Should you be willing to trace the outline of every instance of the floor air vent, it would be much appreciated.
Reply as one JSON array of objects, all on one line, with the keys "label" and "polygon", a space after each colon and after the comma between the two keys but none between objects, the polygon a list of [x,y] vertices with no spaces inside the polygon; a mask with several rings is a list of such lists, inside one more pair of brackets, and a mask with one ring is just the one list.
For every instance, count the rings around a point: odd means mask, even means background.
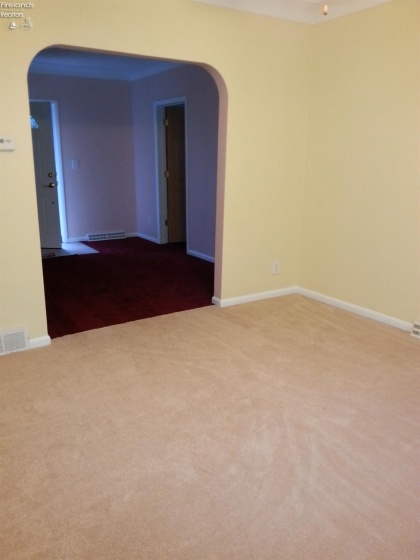
[{"label": "floor air vent", "polygon": [[0,355],[23,350],[29,349],[29,341],[26,327],[21,329],[12,330],[0,332]]},{"label": "floor air vent", "polygon": [[420,338],[420,321],[416,322],[414,322],[413,324],[412,333],[411,331],[412,336],[417,337],[415,338]]},{"label": "floor air vent", "polygon": [[121,239],[125,238],[126,236],[125,232],[110,232],[106,233],[90,234],[88,236],[88,241],[100,241],[104,240]]}]

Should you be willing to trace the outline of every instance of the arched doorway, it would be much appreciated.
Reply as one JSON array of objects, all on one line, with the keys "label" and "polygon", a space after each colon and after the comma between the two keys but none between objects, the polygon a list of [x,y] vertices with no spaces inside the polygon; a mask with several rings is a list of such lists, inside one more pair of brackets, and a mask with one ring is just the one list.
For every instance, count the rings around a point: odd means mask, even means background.
[{"label": "arched doorway", "polygon": [[[38,99],[55,99],[60,112],[60,127],[62,139],[63,178],[67,211],[67,240],[83,240],[87,234],[115,229],[115,222],[106,209],[102,199],[93,203],[88,192],[99,168],[92,167],[86,175],[91,179],[81,187],[77,180],[88,168],[76,152],[80,143],[85,156],[89,151],[89,140],[80,139],[80,130],[76,130],[79,123],[86,137],[91,135],[92,146],[97,142],[105,145],[104,139],[109,133],[106,124],[98,119],[100,94],[95,94],[95,84],[112,83],[109,94],[121,115],[124,103],[120,103],[115,84],[119,83],[126,93],[130,90],[132,118],[131,123],[125,120],[122,126],[114,120],[112,124],[120,131],[124,128],[126,134],[129,126],[133,144],[133,160],[129,160],[125,152],[125,167],[123,173],[132,165],[135,192],[130,194],[135,211],[136,227],[128,226],[127,234],[137,233],[144,238],[158,243],[158,178],[156,174],[156,134],[152,111],[146,114],[145,106],[153,97],[162,99],[163,89],[153,92],[153,88],[164,87],[170,95],[173,87],[182,93],[183,85],[195,80],[193,87],[211,81],[217,93],[217,112],[213,112],[214,151],[212,164],[203,169],[202,158],[193,151],[203,142],[196,140],[200,133],[210,128],[199,123],[199,105],[195,98],[188,106],[189,147],[187,151],[187,173],[189,184],[195,186],[188,190],[188,213],[192,218],[189,227],[189,251],[200,258],[207,258],[215,263],[214,295],[220,294],[221,276],[221,263],[217,261],[221,251],[220,218],[217,214],[222,206],[224,171],[225,130],[226,116],[219,113],[226,110],[226,94],[212,74],[224,85],[216,71],[195,64],[130,57],[94,51],[78,51],[68,48],[42,50],[34,59],[28,75],[30,97]],[[88,93],[95,104],[90,113],[82,115],[90,105],[83,97],[83,89],[73,85],[79,80],[91,87]],[[114,154],[119,165],[123,157],[118,145],[112,147],[109,143],[104,152],[108,154],[103,160],[110,163]],[[88,227],[87,207],[95,211],[102,210],[102,215],[96,216]],[[121,76],[113,77],[105,72],[114,72],[115,64],[127,74],[124,81]],[[111,204],[125,196],[115,196],[115,190],[109,189],[105,192]],[[75,87],[70,106],[63,89]],[[74,94],[76,89],[84,105],[80,112],[75,105],[77,98]],[[197,180],[201,167],[207,181]],[[202,105],[202,113],[209,117],[208,105]],[[101,129],[99,141],[96,130],[87,130],[92,123],[92,128]],[[83,209],[75,220],[73,216],[78,207]],[[207,160],[211,150],[205,150]],[[113,170],[104,173],[111,176]],[[124,212],[119,208],[120,218]],[[140,71],[146,74],[139,78]],[[149,97],[145,100],[145,89]],[[95,146],[95,153],[100,149]]]}]

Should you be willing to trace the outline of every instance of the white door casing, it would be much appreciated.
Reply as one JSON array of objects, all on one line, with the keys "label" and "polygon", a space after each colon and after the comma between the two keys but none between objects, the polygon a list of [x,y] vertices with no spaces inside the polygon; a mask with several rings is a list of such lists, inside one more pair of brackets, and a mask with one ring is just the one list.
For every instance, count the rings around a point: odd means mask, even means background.
[{"label": "white door casing", "polygon": [[[185,175],[185,184],[186,198],[188,202],[188,115],[187,98],[183,96],[154,102],[155,144],[155,158],[156,179],[157,225],[158,243],[164,244],[168,242],[168,229],[166,223],[167,217],[167,182],[165,177],[165,173],[167,164],[166,159],[166,131],[164,123],[165,119],[165,108],[174,105],[183,105],[185,113],[185,160],[186,164]],[[187,202],[186,215],[186,251],[189,252],[189,227],[188,204]]]},{"label": "white door casing", "polygon": [[38,128],[32,128],[32,135],[38,214],[41,248],[61,248],[61,236],[57,179],[55,160],[53,126],[51,107],[50,101],[30,101],[31,116],[36,120]]}]

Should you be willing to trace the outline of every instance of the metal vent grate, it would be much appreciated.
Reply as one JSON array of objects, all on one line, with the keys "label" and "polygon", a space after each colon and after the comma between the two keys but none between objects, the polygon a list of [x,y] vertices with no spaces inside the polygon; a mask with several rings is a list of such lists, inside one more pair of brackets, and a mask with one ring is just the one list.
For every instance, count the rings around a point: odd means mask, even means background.
[{"label": "metal vent grate", "polygon": [[23,350],[30,348],[27,330],[26,328],[19,329],[6,331],[0,333],[0,355]]},{"label": "metal vent grate", "polygon": [[119,232],[98,233],[96,234],[88,234],[88,241],[99,241],[103,240],[122,239],[126,237],[126,236],[125,232],[121,231]]},{"label": "metal vent grate", "polygon": [[419,338],[420,338],[420,321],[416,322],[414,322],[413,324],[412,333],[411,331],[412,336]]}]

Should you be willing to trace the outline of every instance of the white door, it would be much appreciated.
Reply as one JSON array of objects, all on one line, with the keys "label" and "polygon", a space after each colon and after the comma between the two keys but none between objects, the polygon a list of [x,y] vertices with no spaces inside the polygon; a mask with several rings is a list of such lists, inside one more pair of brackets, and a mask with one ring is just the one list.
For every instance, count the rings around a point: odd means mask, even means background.
[{"label": "white door", "polygon": [[52,120],[51,103],[46,101],[32,101],[30,105],[32,119],[32,137],[37,197],[39,226],[41,243],[41,248],[61,248],[61,237],[56,168],[55,163],[53,128]]}]

